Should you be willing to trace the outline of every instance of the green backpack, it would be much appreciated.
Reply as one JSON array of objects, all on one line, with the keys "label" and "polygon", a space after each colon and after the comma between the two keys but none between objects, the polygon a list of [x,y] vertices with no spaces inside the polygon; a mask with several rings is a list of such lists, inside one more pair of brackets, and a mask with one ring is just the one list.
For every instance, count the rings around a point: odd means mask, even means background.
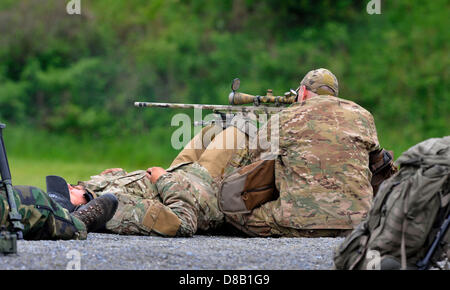
[{"label": "green backpack", "polygon": [[396,174],[382,183],[367,217],[344,241],[336,250],[334,254],[335,269],[426,269],[430,267],[448,267],[450,231],[448,231],[450,206],[450,136],[442,138],[435,138],[429,139],[414,146],[402,154],[396,162],[401,168]]}]

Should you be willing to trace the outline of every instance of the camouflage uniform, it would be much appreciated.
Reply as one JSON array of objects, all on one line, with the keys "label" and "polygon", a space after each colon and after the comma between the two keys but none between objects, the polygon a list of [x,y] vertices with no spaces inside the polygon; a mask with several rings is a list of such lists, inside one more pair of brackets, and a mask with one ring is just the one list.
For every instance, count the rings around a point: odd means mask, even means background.
[{"label": "camouflage uniform", "polygon": [[[54,239],[86,239],[87,235],[86,228],[83,222],[72,216],[64,209],[56,203],[41,190],[37,188],[28,186],[16,186],[13,188],[15,201],[19,212],[22,217],[21,221],[24,226],[24,239],[31,240]],[[5,226],[7,228],[11,227],[8,216],[9,212],[9,206],[6,192],[2,189],[0,192],[0,225]]]},{"label": "camouflage uniform", "polygon": [[[280,151],[276,161],[276,184],[280,194],[280,198],[253,210],[251,214],[239,215],[228,215],[227,220],[239,229],[250,235],[269,236],[322,236],[339,234],[341,230],[349,230],[363,218],[369,209],[372,196],[368,163],[368,153],[378,147],[378,142],[372,116],[365,110],[354,103],[331,96],[317,96],[302,103],[295,104],[277,115],[280,119]],[[144,170],[132,173],[118,172],[107,175],[94,177],[91,181],[80,183],[91,190],[116,193],[120,202],[118,212],[106,227],[116,233],[137,234],[161,234],[169,236],[190,236],[198,229],[207,231],[216,228],[223,223],[223,214],[218,210],[217,197],[217,187],[207,169],[197,163],[182,166],[160,177],[154,186],[146,179]],[[337,80],[328,70],[320,69],[309,73],[302,82],[308,89],[318,93],[338,94]],[[234,151],[227,166],[226,172],[258,160],[265,152],[258,150],[251,152],[246,148]],[[205,151],[204,146],[197,151],[181,156],[174,161],[177,165],[186,158],[190,161],[200,160]],[[164,228],[162,233],[155,225],[162,226],[158,219],[159,212],[163,212],[167,224],[174,224],[173,229]],[[270,133],[270,122],[258,132],[260,137]],[[175,213],[176,219],[167,217]],[[221,172],[220,168],[214,172]]]},{"label": "camouflage uniform", "polygon": [[142,170],[129,173],[122,170],[94,176],[88,181],[78,183],[95,196],[104,193],[113,193],[119,199],[119,206],[115,215],[106,225],[106,229],[118,234],[139,235],[191,236],[198,231],[211,231],[220,227],[224,220],[224,216],[217,206],[217,185],[213,180],[212,176],[220,176],[229,160],[239,148],[247,147],[248,140],[247,135],[256,134],[256,127],[251,116],[242,116],[238,115],[231,122],[231,126],[223,130],[219,125],[209,125],[193,138],[186,148],[177,156],[166,174],[160,177],[154,186],[146,176],[146,172]]},{"label": "camouflage uniform", "polygon": [[[216,179],[221,178],[230,162],[236,154],[241,154],[249,146],[249,142],[257,136],[257,121],[261,122],[261,126],[263,121],[254,114],[249,113],[243,114],[237,113],[227,126],[223,130],[221,125],[210,125],[203,128],[185,147],[172,162],[171,167],[187,162],[196,162],[208,170],[212,177]],[[332,95],[337,97],[339,92],[337,79],[334,74],[328,70],[323,68],[318,68],[307,73],[300,83],[300,85],[304,85],[308,90],[320,95]]]},{"label": "camouflage uniform", "polygon": [[[379,147],[375,125],[370,113],[353,102],[330,96],[317,95],[301,103],[294,104],[279,114],[279,145],[275,165],[275,182],[280,195],[278,199],[264,204],[249,214],[227,215],[227,220],[241,230],[251,235],[266,236],[321,236],[338,235],[351,229],[365,217],[371,205],[372,196],[371,175],[369,168],[369,152]],[[225,172],[230,172],[239,167],[247,165],[260,159],[267,150],[255,149],[257,150],[243,150],[232,159]],[[262,136],[271,132],[271,121],[258,132]]]},{"label": "camouflage uniform", "polygon": [[91,177],[91,180],[78,183],[95,195],[100,195],[104,193],[114,193],[119,200],[119,204],[116,214],[106,225],[106,229],[118,234],[141,235],[186,236],[191,236],[199,230],[204,231],[209,231],[221,225],[224,219],[223,214],[218,210],[216,195],[217,191],[216,186],[206,169],[195,163],[193,164],[181,164],[160,177],[155,185],[151,183],[143,170],[127,173],[123,170]]}]

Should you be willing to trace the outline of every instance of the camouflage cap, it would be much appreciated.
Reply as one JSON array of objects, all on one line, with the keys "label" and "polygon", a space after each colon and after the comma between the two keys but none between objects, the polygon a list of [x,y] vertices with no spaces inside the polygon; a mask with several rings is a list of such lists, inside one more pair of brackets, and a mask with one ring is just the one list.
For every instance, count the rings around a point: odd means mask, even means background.
[{"label": "camouflage cap", "polygon": [[320,95],[332,95],[337,97],[339,89],[338,88],[338,81],[335,75],[328,70],[323,68],[319,68],[308,72],[302,80],[300,85],[305,85],[307,89],[308,89]]}]

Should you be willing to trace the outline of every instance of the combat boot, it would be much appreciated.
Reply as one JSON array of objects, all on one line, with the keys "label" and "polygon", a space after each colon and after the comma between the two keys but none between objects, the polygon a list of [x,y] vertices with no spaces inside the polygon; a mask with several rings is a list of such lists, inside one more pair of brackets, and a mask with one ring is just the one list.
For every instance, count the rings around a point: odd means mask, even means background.
[{"label": "combat boot", "polygon": [[114,215],[117,209],[118,205],[118,201],[116,197],[112,194],[107,193],[96,198],[84,205],[80,206],[77,210],[72,213],[73,216],[81,220],[86,226],[87,232],[91,232],[96,231],[102,229],[105,225]]}]

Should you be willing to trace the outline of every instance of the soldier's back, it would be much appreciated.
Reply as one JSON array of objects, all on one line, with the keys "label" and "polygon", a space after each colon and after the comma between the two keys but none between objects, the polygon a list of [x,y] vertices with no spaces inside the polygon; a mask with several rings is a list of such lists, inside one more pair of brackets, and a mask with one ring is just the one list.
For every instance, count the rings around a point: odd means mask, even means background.
[{"label": "soldier's back", "polygon": [[365,109],[353,102],[330,96],[316,96],[306,101],[295,104],[280,114],[280,120],[279,157],[276,163],[276,183],[280,192],[279,207],[274,213],[274,217],[277,223],[282,226],[300,229],[350,229],[361,221],[369,209],[372,197],[372,189],[370,183],[369,157],[368,153],[379,146],[375,127],[372,115]]}]

